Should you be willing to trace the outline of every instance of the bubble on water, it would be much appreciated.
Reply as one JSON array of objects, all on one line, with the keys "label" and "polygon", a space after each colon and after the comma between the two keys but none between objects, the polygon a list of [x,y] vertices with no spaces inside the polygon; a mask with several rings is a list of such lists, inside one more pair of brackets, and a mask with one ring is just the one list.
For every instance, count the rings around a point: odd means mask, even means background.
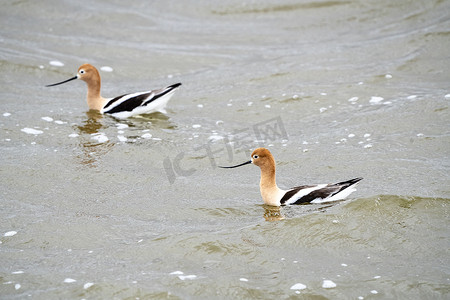
[{"label": "bubble on water", "polygon": [[181,271],[177,270],[178,271],[171,272],[170,275],[180,275],[185,274]]},{"label": "bubble on water", "polygon": [[17,290],[21,288],[21,286],[18,282],[16,285],[15,283],[15,290]]},{"label": "bubble on water", "polygon": [[384,100],[384,98],[383,97],[373,96],[372,96],[370,100],[368,101],[373,104],[377,104]]},{"label": "bubble on water", "polygon": [[84,289],[88,289],[94,285],[94,283],[90,282],[86,283],[83,285],[83,287]]},{"label": "bubble on water", "polygon": [[333,281],[329,280],[324,280],[322,284],[322,288],[333,288],[337,286]]},{"label": "bubble on water", "polygon": [[297,283],[295,284],[289,288],[292,290],[302,290],[307,288],[307,286],[301,283]]},{"label": "bubble on water", "polygon": [[192,280],[197,278],[197,276],[195,275],[180,275],[177,277],[181,280]]},{"label": "bubble on water", "polygon": [[4,236],[5,237],[11,237],[17,234],[17,231],[9,231],[5,233]]},{"label": "bubble on water", "polygon": [[104,66],[100,67],[100,71],[101,70],[105,72],[113,72],[113,68],[109,66]]},{"label": "bubble on water", "polygon": [[109,139],[105,134],[101,133],[95,133],[91,135],[91,139],[98,141],[99,143],[103,143],[108,141]]},{"label": "bubble on water", "polygon": [[34,129],[32,128],[24,128],[20,130],[25,133],[30,134],[36,135],[44,133],[42,132],[44,131]]},{"label": "bubble on water", "polygon": [[296,94],[292,96],[292,99],[299,99],[299,95]]},{"label": "bubble on water", "polygon": [[53,120],[53,118],[49,117],[42,117],[41,119],[48,122],[52,122]]},{"label": "bubble on water", "polygon": [[213,135],[209,137],[209,139],[208,137],[209,141],[214,142],[221,140],[225,139],[224,138],[223,136],[217,135]]},{"label": "bubble on water", "polygon": [[60,62],[62,61],[55,60],[53,60],[48,63],[53,66],[60,67],[64,66],[64,63]]},{"label": "bubble on water", "polygon": [[197,107],[199,108],[203,108],[205,106],[202,104],[198,104]]},{"label": "bubble on water", "polygon": [[271,105],[267,105],[269,104],[265,105],[265,108],[271,108]]},{"label": "bubble on water", "polygon": [[385,78],[390,79],[393,77],[391,74],[387,74],[386,73]]}]

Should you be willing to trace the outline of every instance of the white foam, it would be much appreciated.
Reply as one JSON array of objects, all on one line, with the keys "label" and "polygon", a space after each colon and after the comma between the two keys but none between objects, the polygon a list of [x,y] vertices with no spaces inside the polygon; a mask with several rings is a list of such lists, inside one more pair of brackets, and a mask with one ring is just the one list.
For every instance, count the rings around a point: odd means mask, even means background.
[{"label": "white foam", "polygon": [[301,283],[297,283],[295,284],[289,288],[292,290],[302,290],[307,288],[307,286]]},{"label": "white foam", "polygon": [[103,66],[99,68],[101,69],[101,70],[105,72],[113,72],[113,68],[109,66]]},{"label": "white foam", "polygon": [[374,290],[370,291],[372,294],[378,294],[378,291]]},{"label": "white foam", "polygon": [[411,100],[417,98],[417,95],[411,95],[406,98],[409,100]]},{"label": "white foam", "polygon": [[383,97],[373,96],[372,96],[370,100],[368,101],[373,104],[377,104],[384,100],[384,98]]},{"label": "white foam", "polygon": [[324,280],[322,286],[322,288],[333,288],[337,286],[333,281],[329,280]]},{"label": "white foam", "polygon": [[43,132],[43,131],[31,128],[24,128],[20,130],[25,133],[30,134],[36,135],[44,133]]},{"label": "white foam", "polygon": [[95,133],[94,135],[93,133],[91,139],[98,141],[99,143],[103,143],[108,141],[109,140],[107,136],[102,133]]},{"label": "white foam", "polygon": [[195,275],[180,275],[177,277],[181,280],[192,280],[197,278],[197,276]]},{"label": "white foam", "polygon": [[199,124],[193,124],[192,127],[193,128],[195,129],[203,127]]},{"label": "white foam", "polygon": [[367,133],[365,135],[364,133],[364,138],[367,138],[371,136],[371,134]]},{"label": "white foam", "polygon": [[221,140],[222,140],[225,138],[219,135],[213,135],[208,138],[209,140],[210,141],[215,142]]},{"label": "white foam", "polygon": [[345,267],[349,266],[347,264],[343,263],[342,262],[341,266]]},{"label": "white foam", "polygon": [[18,282],[16,285],[15,283],[15,290],[17,290],[21,288],[21,286]]},{"label": "white foam", "polygon": [[78,137],[80,135],[76,133],[72,133],[72,134],[67,135],[72,138]]},{"label": "white foam", "polygon": [[171,272],[170,275],[180,275],[185,274],[181,271],[173,271],[175,272]]},{"label": "white foam", "polygon": [[391,74],[387,74],[386,73],[385,78],[390,79],[393,77]]},{"label": "white foam", "polygon": [[148,133],[146,133],[141,136],[141,137],[145,139],[150,139],[152,136],[152,134]]},{"label": "white foam", "polygon": [[128,140],[127,139],[126,137],[122,135],[118,135],[117,137],[120,142],[124,142]]},{"label": "white foam", "polygon": [[24,271],[15,271],[10,274],[24,274]]},{"label": "white foam", "polygon": [[359,100],[359,98],[357,97],[353,97],[347,100],[350,102],[355,102]]},{"label": "white foam", "polygon": [[66,124],[68,123],[60,120],[56,120],[53,122],[59,125]]},{"label": "white foam", "polygon": [[198,104],[197,107],[199,108],[203,108],[205,106],[202,104]]},{"label": "white foam", "polygon": [[4,236],[5,237],[11,237],[17,234],[17,231],[9,231],[5,233]]},{"label": "white foam", "polygon": [[265,105],[265,108],[271,108],[271,105],[267,105],[269,104]]},{"label": "white foam", "polygon": [[322,113],[328,109],[326,107],[322,107],[319,109],[320,113]]},{"label": "white foam", "polygon": [[351,138],[355,137],[355,134],[349,134],[348,137]]},{"label": "white foam", "polygon": [[3,115],[4,117],[8,117],[12,115],[10,114],[12,113],[7,112],[3,113]]},{"label": "white foam", "polygon": [[240,278],[239,280],[243,282],[248,282],[248,279],[244,278]]},{"label": "white foam", "polygon": [[365,144],[367,145],[364,145],[364,148],[368,149],[366,148],[371,148],[374,146],[371,144]]},{"label": "white foam", "polygon": [[124,129],[130,127],[126,124],[120,123],[117,123],[116,126],[118,130]]},{"label": "white foam", "polygon": [[60,62],[62,61],[55,60],[53,60],[48,63],[53,66],[60,67],[64,66],[64,63]]},{"label": "white foam", "polygon": [[66,278],[65,280],[64,278],[64,283],[72,283],[76,282],[76,280],[71,278]]},{"label": "white foam", "polygon": [[42,117],[41,119],[48,122],[52,122],[53,120],[53,118],[49,117]]},{"label": "white foam", "polygon": [[84,289],[88,289],[94,285],[94,283],[88,282],[89,283],[85,283],[83,287]]},{"label": "white foam", "polygon": [[450,98],[450,94],[446,94],[444,97],[447,99],[449,99]]},{"label": "white foam", "polygon": [[299,97],[300,96],[296,94],[292,96],[292,99],[298,99]]}]

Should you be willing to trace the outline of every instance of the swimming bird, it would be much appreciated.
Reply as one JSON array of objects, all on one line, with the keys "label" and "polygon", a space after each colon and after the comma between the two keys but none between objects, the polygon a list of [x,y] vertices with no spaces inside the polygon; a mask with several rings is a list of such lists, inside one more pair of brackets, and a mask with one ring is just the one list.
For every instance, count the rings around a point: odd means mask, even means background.
[{"label": "swimming bird", "polygon": [[343,199],[356,190],[355,185],[364,178],[355,178],[350,180],[332,184],[305,185],[292,188],[288,190],[283,190],[278,187],[276,183],[275,161],[273,156],[269,150],[265,148],[256,148],[251,155],[251,160],[235,166],[221,167],[222,168],[234,168],[253,163],[261,169],[260,189],[261,195],[265,204],[273,206],[289,205],[293,204],[320,203],[334,201]]},{"label": "swimming bird", "polygon": [[113,98],[103,98],[100,93],[101,85],[101,79],[98,70],[93,66],[89,64],[82,64],[79,68],[76,76],[60,82],[48,85],[46,87],[59,85],[76,79],[80,79],[86,82],[88,88],[87,95],[87,102],[89,109],[98,111],[102,114],[109,114],[117,118],[122,119],[141,114],[146,114],[159,111],[165,113],[165,106],[181,83],[177,83],[158,90],[141,92],[126,94]]}]

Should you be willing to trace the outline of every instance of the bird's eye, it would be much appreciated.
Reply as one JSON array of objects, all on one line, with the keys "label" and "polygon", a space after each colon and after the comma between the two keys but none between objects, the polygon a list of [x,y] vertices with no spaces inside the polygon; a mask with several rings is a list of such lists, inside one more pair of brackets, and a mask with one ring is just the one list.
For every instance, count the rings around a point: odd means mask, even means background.
[{"label": "bird's eye", "polygon": [[260,156],[257,155],[253,155],[253,158],[256,159]]},{"label": "bird's eye", "polygon": [[86,72],[84,70],[80,70],[79,72],[80,74],[84,74]]}]

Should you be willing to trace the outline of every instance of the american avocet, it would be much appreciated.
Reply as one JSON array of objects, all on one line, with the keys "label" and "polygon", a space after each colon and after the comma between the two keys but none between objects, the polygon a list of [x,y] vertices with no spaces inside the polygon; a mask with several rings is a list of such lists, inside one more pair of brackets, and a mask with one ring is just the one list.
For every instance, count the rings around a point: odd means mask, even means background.
[{"label": "american avocet", "polygon": [[363,178],[356,178],[346,181],[332,184],[305,185],[292,188],[288,190],[283,190],[278,187],[276,183],[275,161],[270,151],[265,148],[256,148],[251,155],[251,160],[235,166],[221,168],[234,168],[253,163],[261,169],[260,189],[261,195],[265,204],[274,206],[309,203],[320,203],[334,201],[343,199],[356,190],[355,186]]},{"label": "american avocet", "polygon": [[65,83],[76,79],[80,79],[86,82],[88,88],[87,95],[87,103],[90,110],[96,110],[103,114],[109,114],[115,117],[122,119],[141,114],[145,114],[159,111],[160,112],[165,112],[164,108],[177,88],[182,85],[180,82],[158,90],[141,92],[126,94],[113,98],[103,98],[100,93],[101,83],[100,75],[97,69],[93,66],[89,64],[83,64],[79,68],[76,76],[58,83],[47,85],[47,87],[53,86]]}]

